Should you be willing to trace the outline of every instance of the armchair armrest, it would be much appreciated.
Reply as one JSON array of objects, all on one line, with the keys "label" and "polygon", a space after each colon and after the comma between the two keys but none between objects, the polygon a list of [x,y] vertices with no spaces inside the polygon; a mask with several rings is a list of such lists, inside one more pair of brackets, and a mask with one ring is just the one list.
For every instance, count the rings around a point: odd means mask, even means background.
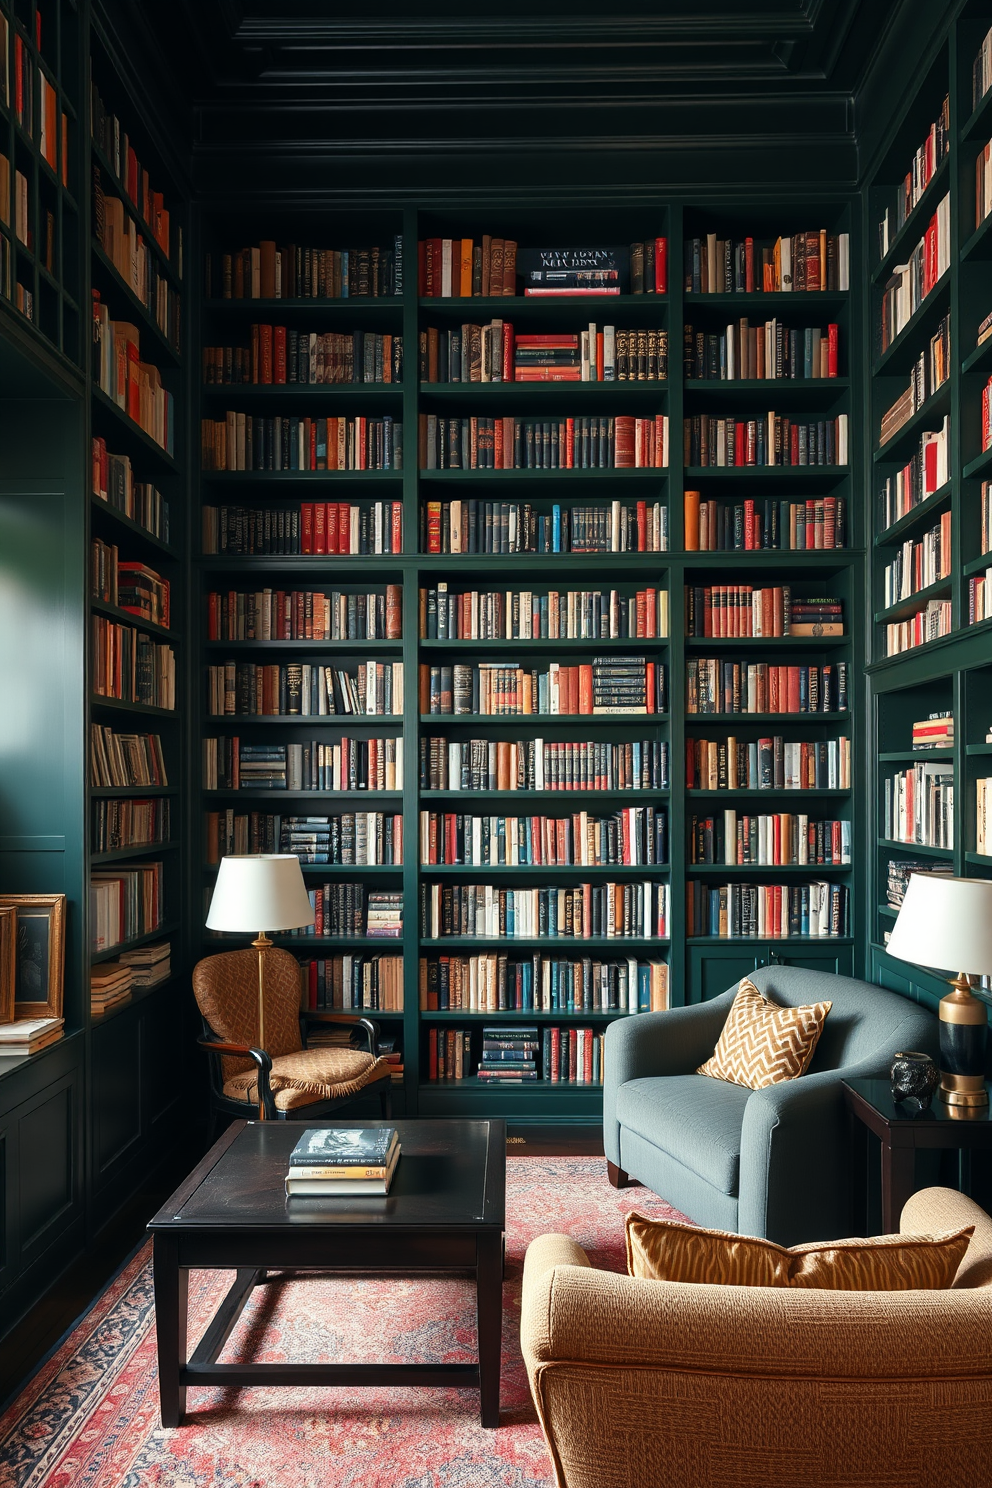
[{"label": "armchair armrest", "polygon": [[884,1306],[879,1306],[879,1294],[723,1286],[646,1281],[567,1264],[540,1273],[523,1293],[522,1337],[528,1370],[532,1377],[550,1364],[569,1362],[620,1368],[644,1366],[686,1373],[736,1374],[781,1379],[877,1379],[985,1376],[992,1374],[992,1293],[970,1291],[896,1292],[884,1294]]},{"label": "armchair armrest", "polygon": [[309,1010],[303,1010],[300,1014],[301,1033],[304,1045],[307,1046],[307,1023],[344,1024],[360,1028],[365,1035],[370,1053],[374,1059],[379,1057],[378,1041],[379,1037],[379,1025],[367,1017],[350,1013]]},{"label": "armchair armrest", "polygon": [[910,1197],[903,1209],[899,1228],[902,1234],[941,1232],[974,1224],[975,1232],[953,1282],[954,1289],[984,1287],[992,1283],[992,1218],[973,1200],[955,1190],[936,1187],[919,1191]]},{"label": "armchair armrest", "polygon": [[619,1166],[619,1125],[615,1118],[616,1096],[620,1086],[631,1080],[648,1077],[685,1074],[693,1071],[712,1054],[736,992],[736,987],[729,992],[706,1002],[654,1013],[642,1013],[615,1020],[607,1027],[604,1046],[604,1144],[607,1159]]},{"label": "armchair armrest", "polygon": [[272,1067],[271,1056],[264,1050],[217,1039],[211,1036],[203,1036],[196,1042],[212,1056],[232,1055],[249,1058],[255,1063],[257,1071],[257,1083],[259,1100],[267,1120],[274,1120],[276,1116],[275,1107],[270,1085],[269,1077]]}]

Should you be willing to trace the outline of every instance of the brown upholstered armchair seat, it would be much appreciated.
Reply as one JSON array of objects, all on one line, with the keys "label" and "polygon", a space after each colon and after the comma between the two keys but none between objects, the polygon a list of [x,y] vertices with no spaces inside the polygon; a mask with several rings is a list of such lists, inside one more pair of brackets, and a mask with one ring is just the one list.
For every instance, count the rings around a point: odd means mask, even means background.
[{"label": "brown upholstered armchair seat", "polygon": [[[341,1099],[357,1094],[369,1083],[389,1074],[388,1062],[361,1050],[317,1047],[303,1049],[273,1058],[269,1081],[277,1110],[288,1110],[311,1105],[316,1101]],[[250,1068],[225,1080],[222,1089],[225,1096],[232,1099],[257,1103],[257,1072]]]}]

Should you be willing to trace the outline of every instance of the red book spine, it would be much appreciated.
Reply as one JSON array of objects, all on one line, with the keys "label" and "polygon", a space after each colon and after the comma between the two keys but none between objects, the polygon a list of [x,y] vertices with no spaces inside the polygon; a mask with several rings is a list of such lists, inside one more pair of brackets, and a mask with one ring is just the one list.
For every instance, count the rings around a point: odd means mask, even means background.
[{"label": "red book spine", "polygon": [[636,509],[637,523],[637,552],[647,552],[647,503],[643,500],[638,500]]},{"label": "red book spine", "polygon": [[390,550],[393,554],[402,552],[402,503],[397,501],[392,504],[391,541]]},{"label": "red book spine", "polygon": [[259,325],[259,381],[263,384],[271,384],[273,380],[273,327],[267,324]]},{"label": "red book spine", "polygon": [[668,294],[668,237],[658,237],[655,241],[655,292],[659,294]]},{"label": "red book spine", "polygon": [[314,503],[301,503],[301,553],[310,554],[314,552]]},{"label": "red book spine", "polygon": [[313,527],[313,543],[312,552],[316,554],[327,554],[327,503],[315,503],[313,507],[314,522]]},{"label": "red book spine", "polygon": [[514,381],[514,334],[513,325],[504,321],[502,339],[502,381],[506,383]]},{"label": "red book spine", "polygon": [[829,323],[828,328],[828,377],[833,378],[838,376],[839,329],[837,323]]},{"label": "red book spine", "polygon": [[276,384],[285,385],[287,376],[287,341],[286,326],[275,326],[273,330],[273,380]]}]

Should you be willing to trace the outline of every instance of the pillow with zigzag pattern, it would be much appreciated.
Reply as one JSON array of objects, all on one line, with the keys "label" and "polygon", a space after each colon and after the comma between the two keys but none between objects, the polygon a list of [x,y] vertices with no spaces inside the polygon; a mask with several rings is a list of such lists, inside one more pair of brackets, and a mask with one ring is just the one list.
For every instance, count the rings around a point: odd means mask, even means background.
[{"label": "pillow with zigzag pattern", "polygon": [[796,1007],[780,1007],[768,1000],[749,978],[742,978],[713,1056],[697,1069],[697,1073],[756,1090],[800,1076],[807,1070],[832,1002]]}]

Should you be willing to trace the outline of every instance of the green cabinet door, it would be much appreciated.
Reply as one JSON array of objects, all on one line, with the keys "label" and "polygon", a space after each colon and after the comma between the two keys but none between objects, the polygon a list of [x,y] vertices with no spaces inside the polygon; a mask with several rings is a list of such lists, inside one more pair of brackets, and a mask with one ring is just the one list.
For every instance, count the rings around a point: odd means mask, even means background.
[{"label": "green cabinet door", "polygon": [[690,945],[688,960],[689,975],[685,1001],[695,1003],[721,995],[735,985],[742,977],[750,974],[768,958],[757,954],[763,947],[745,949],[738,946],[717,947]]},{"label": "green cabinet door", "polygon": [[762,953],[757,965],[773,964],[834,973],[849,976],[853,975],[853,962],[852,947],[848,945],[833,946],[828,943],[821,946],[804,945],[790,948],[787,943],[775,942],[762,946]]}]

